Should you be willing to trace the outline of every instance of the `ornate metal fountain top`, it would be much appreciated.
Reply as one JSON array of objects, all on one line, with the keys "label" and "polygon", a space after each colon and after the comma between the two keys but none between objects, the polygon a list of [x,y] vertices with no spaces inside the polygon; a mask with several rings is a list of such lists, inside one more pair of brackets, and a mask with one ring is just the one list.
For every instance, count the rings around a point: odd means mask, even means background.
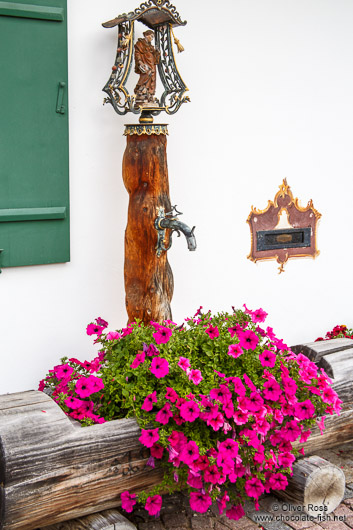
[{"label": "ornate metal fountain top", "polygon": [[174,27],[182,25],[182,26],[186,25],[186,21],[182,21],[179,14],[174,6],[167,0],[149,0],[144,2],[137,8],[133,12],[125,13],[109,21],[102,24],[104,28],[110,28],[127,21],[139,20],[151,29],[153,29],[157,26],[168,23]]},{"label": "ornate metal fountain top", "polygon": [[[186,25],[186,21],[182,21],[179,14],[169,0],[147,0],[132,12],[125,13],[103,24],[106,28],[118,26],[118,44],[116,57],[110,77],[103,90],[107,95],[103,103],[110,103],[118,114],[123,115],[129,112],[140,115],[140,122],[146,124],[153,122],[153,117],[164,111],[168,114],[174,114],[180,108],[181,104],[190,100],[185,94],[188,89],[181,77],[176,65],[172,42],[172,36],[180,52],[184,50],[173,34],[173,27]],[[131,70],[134,52],[135,54],[135,72],[140,76],[134,90],[134,94],[130,94],[126,86]],[[137,19],[150,29],[143,32],[143,37],[134,42],[134,23]],[[157,68],[164,90],[159,98],[155,98]],[[155,47],[151,44],[155,38]]]}]

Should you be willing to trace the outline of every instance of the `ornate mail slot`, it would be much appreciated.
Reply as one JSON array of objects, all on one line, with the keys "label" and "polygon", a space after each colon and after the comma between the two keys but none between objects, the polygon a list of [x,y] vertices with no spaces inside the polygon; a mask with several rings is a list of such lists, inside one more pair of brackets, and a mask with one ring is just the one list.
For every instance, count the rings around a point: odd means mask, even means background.
[{"label": "ornate mail slot", "polygon": [[319,253],[316,244],[316,235],[317,223],[321,215],[314,207],[311,199],[305,207],[300,206],[298,198],[294,198],[285,178],[273,201],[269,200],[267,206],[263,211],[253,206],[247,220],[251,233],[251,250],[247,258],[254,262],[273,259],[279,263],[279,273],[284,272],[284,266],[290,258],[307,257],[315,258]]},{"label": "ornate mail slot", "polygon": [[266,230],[256,232],[257,242],[257,251],[261,251],[277,249],[295,248],[304,247],[310,247],[311,227],[307,227],[305,228],[298,229]]}]

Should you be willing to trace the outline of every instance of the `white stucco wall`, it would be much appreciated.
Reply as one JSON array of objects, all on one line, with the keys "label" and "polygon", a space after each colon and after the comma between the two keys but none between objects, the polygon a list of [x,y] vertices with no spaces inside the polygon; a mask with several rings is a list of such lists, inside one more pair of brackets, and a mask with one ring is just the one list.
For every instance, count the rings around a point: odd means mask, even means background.
[{"label": "white stucco wall", "polygon": [[[290,344],[313,340],[338,322],[353,326],[351,306],[352,219],[350,213],[353,188],[353,100],[352,33],[353,3],[349,0],[177,0],[176,7],[188,24],[175,32],[187,51],[177,56],[179,69],[190,90],[191,103],[186,105],[174,116],[160,118],[169,123],[168,156],[171,199],[184,213],[183,222],[196,226],[197,252],[188,252],[185,240],[175,239],[168,256],[174,273],[175,291],[172,303],[174,320],[180,322],[202,305],[215,311],[246,304],[251,308],[263,307],[269,314],[267,323]],[[124,123],[136,121],[136,117],[119,117],[110,106],[102,106],[104,86],[115,58],[116,29],[103,29],[100,23],[137,7],[137,0],[68,0],[69,32],[71,247],[71,263],[6,269],[0,277],[0,350],[1,356],[0,393],[36,388],[38,380],[64,355],[91,359],[95,351],[85,333],[86,324],[98,316],[106,318],[114,329],[126,324],[123,277],[123,245],[128,199],[121,177],[121,162],[125,146]],[[246,221],[252,205],[262,209],[273,198],[284,177],[304,206],[310,198],[322,215],[318,231],[318,247],[322,254],[316,259],[289,260],[284,274],[278,275],[278,265],[273,261],[253,263],[246,259],[250,249],[250,231]]]}]

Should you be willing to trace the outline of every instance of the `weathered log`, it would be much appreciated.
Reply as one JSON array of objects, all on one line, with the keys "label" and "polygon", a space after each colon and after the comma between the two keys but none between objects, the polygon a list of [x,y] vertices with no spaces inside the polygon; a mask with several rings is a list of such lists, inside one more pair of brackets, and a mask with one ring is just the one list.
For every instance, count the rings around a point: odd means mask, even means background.
[{"label": "weathered log", "polygon": [[310,456],[312,457],[302,459],[295,463],[293,467],[293,475],[288,478],[288,487],[284,490],[276,491],[276,495],[298,505],[302,506],[307,513],[314,516],[327,514],[333,511],[341,502],[343,498],[345,489],[345,477],[343,471],[336,466],[318,456]]},{"label": "weathered log", "polygon": [[151,320],[159,322],[166,319],[171,319],[171,312],[170,303],[173,293],[173,275],[165,252],[158,258],[156,253],[157,233],[154,224],[157,214],[157,207],[164,207],[166,212],[171,210],[168,175],[166,146],[167,142],[165,135],[129,134],[127,138],[127,144],[123,160],[123,181],[130,196],[127,225],[125,235],[125,260],[124,271],[127,311],[130,322],[139,319],[148,324]]},{"label": "weathered log", "polygon": [[59,523],[41,528],[41,530],[136,530],[136,527],[116,510],[106,510],[106,511],[65,522]]},{"label": "weathered log", "polygon": [[298,442],[294,442],[293,446],[297,448],[303,447],[306,455],[313,454],[319,450],[332,448],[342,444],[352,442],[353,440],[353,403],[345,404],[344,408],[341,412],[340,416],[336,415],[328,415],[324,421],[325,429],[321,435],[321,433],[318,427],[311,428],[312,433],[309,438],[303,445]]},{"label": "weathered log", "polygon": [[292,349],[296,354],[302,352],[320,367],[324,369],[328,376],[332,378],[333,382],[332,387],[337,393],[340,399],[344,402],[353,401],[353,339],[341,338],[343,339],[334,339],[326,341],[321,341],[294,346]]},{"label": "weathered log", "polygon": [[143,449],[138,439],[141,430],[134,420],[116,420],[100,425],[82,428],[76,428],[54,401],[42,392],[29,391],[21,393],[0,396],[0,509],[2,530],[31,530],[42,526],[72,519],[119,506],[121,491],[140,491],[160,482],[162,471],[145,466],[150,451]]}]

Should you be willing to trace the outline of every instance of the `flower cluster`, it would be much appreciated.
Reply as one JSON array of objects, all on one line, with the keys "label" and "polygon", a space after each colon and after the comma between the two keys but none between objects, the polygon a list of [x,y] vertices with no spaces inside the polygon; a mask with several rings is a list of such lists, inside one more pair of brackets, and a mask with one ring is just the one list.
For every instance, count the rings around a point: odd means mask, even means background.
[{"label": "flower cluster", "polygon": [[305,450],[297,444],[305,443],[311,433],[311,427],[316,424],[323,430],[325,414],[339,413],[341,402],[331,387],[328,376],[304,355],[294,354],[286,344],[274,334],[273,329],[260,327],[268,314],[261,309],[252,312],[245,305],[245,311],[235,311],[212,316],[210,312],[204,313],[199,309],[193,318],[186,319],[187,325],[177,327],[174,322],[152,323],[148,327],[139,322],[131,324],[128,333],[124,330],[116,332],[119,336],[112,338],[109,333],[97,335],[97,339],[105,353],[105,362],[100,373],[105,385],[101,413],[106,419],[135,416],[141,428],[140,443],[151,451],[146,465],[153,467],[164,463],[165,479],[148,494],[142,492],[137,495],[126,491],[121,495],[122,507],[129,513],[137,502],[142,502],[150,515],[158,515],[162,502],[161,491],[189,490],[191,509],[204,513],[212,503],[217,502],[219,512],[234,520],[244,516],[243,504],[248,499],[252,499],[257,507],[259,497],[262,493],[285,488],[296,457]]},{"label": "flower cluster", "polygon": [[[62,358],[60,365],[55,366],[39,384],[39,390],[48,392],[54,400],[60,405],[67,415],[79,421],[84,425],[90,425],[96,423],[102,423],[106,421],[98,412],[101,407],[100,400],[103,395],[104,384],[100,376],[95,375],[100,369],[104,360],[104,353],[100,352],[97,357],[90,362],[86,361],[82,362],[75,358]],[[104,320],[98,317],[95,323],[87,325],[87,335],[95,334],[100,335],[109,324]]]},{"label": "flower cluster", "polygon": [[315,342],[318,341],[328,340],[336,338],[348,338],[353,339],[353,329],[348,329],[346,325],[337,325],[331,330],[333,331],[328,331],[325,336],[326,337],[318,337]]},{"label": "flower cluster", "polygon": [[122,492],[121,499],[123,509],[130,513],[137,502],[142,503],[150,515],[158,515],[162,505],[161,491],[189,490],[190,508],[204,514],[213,503],[217,503],[219,513],[235,520],[244,516],[243,504],[248,499],[252,499],[257,509],[260,495],[285,488],[295,460],[311,433],[311,427],[316,424],[322,432],[326,414],[339,413],[341,401],[331,387],[329,377],[303,354],[294,354],[282,340],[277,338],[271,327],[261,328],[268,314],[261,308],[253,311],[244,306],[245,310],[213,315],[209,312],[203,313],[201,308],[181,326],[169,321],[147,325],[136,321],[123,329],[106,333],[107,323],[100,318],[87,326],[87,334],[95,335],[101,351],[93,361],[82,363],[76,359],[63,359],[40,384],[40,389],[50,389],[53,397],[68,414],[85,424],[100,423],[106,420],[134,416],[141,428],[140,443],[151,452],[146,465],[152,467],[163,464],[165,472],[163,481],[148,493]]}]

